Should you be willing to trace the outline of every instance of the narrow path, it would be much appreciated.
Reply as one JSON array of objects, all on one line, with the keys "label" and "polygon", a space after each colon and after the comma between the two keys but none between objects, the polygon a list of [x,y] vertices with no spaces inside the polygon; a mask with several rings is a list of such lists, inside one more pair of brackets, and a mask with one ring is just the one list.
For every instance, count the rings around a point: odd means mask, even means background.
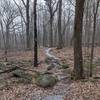
[{"label": "narrow path", "polygon": [[[60,92],[57,91],[56,94],[48,95],[47,95],[41,100],[64,100],[63,97],[64,97],[66,92],[65,92],[65,88],[66,90],[67,86],[69,86],[69,80],[66,80],[64,84],[64,80],[62,79],[67,79],[65,78],[69,76],[65,76],[65,75],[61,69],[58,68],[60,67],[55,67],[56,65],[55,64],[60,65],[58,66],[62,66],[60,64],[60,59],[54,55],[53,50],[52,48],[45,48],[45,53],[46,57],[51,59],[51,60],[50,64],[54,64],[55,70],[51,69],[51,70],[55,71],[52,73],[55,74],[58,78],[59,81],[58,84],[53,88],[58,87],[60,88],[56,90],[60,90],[58,91]],[[61,85],[62,86],[64,89],[61,89]]]},{"label": "narrow path", "polygon": [[52,50],[52,48],[45,48],[45,52],[47,53],[45,53],[47,57],[58,60],[60,59],[55,56],[51,54]]}]

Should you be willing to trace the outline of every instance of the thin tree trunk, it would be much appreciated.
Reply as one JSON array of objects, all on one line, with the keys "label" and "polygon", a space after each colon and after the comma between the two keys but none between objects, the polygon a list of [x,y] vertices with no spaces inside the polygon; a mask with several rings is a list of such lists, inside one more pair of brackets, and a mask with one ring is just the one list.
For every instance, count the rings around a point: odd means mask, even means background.
[{"label": "thin tree trunk", "polygon": [[52,29],[53,25],[53,18],[51,14],[50,19],[50,39],[49,37],[50,41],[50,47],[54,46],[53,45],[53,27]]},{"label": "thin tree trunk", "polygon": [[34,0],[34,67],[37,67],[38,65],[38,51],[37,38],[37,14],[36,10],[37,4],[37,0]]},{"label": "thin tree trunk", "polygon": [[[99,4],[100,0],[98,0],[97,3],[96,7],[96,11],[94,13],[94,18],[93,29],[92,42],[91,52],[90,65],[90,77],[92,77],[92,72],[93,64],[94,52],[95,39],[96,31],[96,26],[97,16]],[[95,9],[95,8],[94,7],[94,9]]]},{"label": "thin tree trunk", "polygon": [[30,47],[30,31],[29,33],[30,22],[29,9],[29,0],[27,0],[27,2],[26,6],[27,4],[26,9],[26,36],[27,40],[26,38],[27,42],[26,40],[27,44],[27,48],[29,51]]},{"label": "thin tree trunk", "polygon": [[60,50],[63,46],[62,33],[62,23],[61,25],[62,19],[62,0],[59,0],[59,6],[58,19],[58,47]]}]

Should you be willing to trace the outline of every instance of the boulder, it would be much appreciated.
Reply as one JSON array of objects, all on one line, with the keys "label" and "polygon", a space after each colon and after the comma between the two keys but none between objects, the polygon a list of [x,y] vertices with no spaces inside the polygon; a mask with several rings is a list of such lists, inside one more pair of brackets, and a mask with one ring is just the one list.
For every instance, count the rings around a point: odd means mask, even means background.
[{"label": "boulder", "polygon": [[39,75],[36,79],[36,83],[39,87],[40,86],[44,88],[51,87],[55,85],[57,81],[57,78],[52,76],[48,74],[43,74]]}]

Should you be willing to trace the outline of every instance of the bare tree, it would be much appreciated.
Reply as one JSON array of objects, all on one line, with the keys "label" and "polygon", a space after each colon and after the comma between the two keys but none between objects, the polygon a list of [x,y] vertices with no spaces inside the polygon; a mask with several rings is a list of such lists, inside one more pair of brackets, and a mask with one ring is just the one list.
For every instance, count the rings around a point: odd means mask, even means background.
[{"label": "bare tree", "polygon": [[[54,0],[55,1],[51,0],[45,0],[46,2],[47,8],[48,6],[48,11],[50,15],[50,21],[49,19],[50,25],[50,37],[49,35],[50,39],[49,37],[50,44],[50,48],[51,47],[53,46],[53,22],[54,16],[58,8],[58,3],[56,4],[56,2],[58,1]],[[56,9],[55,6],[55,4],[56,5]],[[55,9],[54,10],[54,8],[55,8]]]},{"label": "bare tree", "polygon": [[19,6],[15,0],[13,0],[17,6],[21,15],[21,16],[23,19],[26,26],[26,47],[28,51],[31,47],[30,42],[30,15],[29,10],[30,12],[29,7],[30,9],[30,3],[29,5],[30,1],[31,0],[26,0],[26,4],[24,0],[21,0],[25,8],[26,13],[26,17],[24,17],[22,10],[23,9]]},{"label": "bare tree", "polygon": [[[6,34],[2,36],[5,38],[3,38],[5,42],[4,41],[5,49],[5,61],[7,61],[7,54],[8,50],[10,47],[10,31],[11,27],[9,27],[13,24],[12,23],[19,15],[17,11],[17,9],[15,9],[13,5],[10,1],[4,0],[3,4],[1,8],[2,8],[1,14],[2,18],[2,22],[1,26],[4,30],[5,27],[5,31],[4,32],[2,32]],[[3,27],[4,24],[4,29]],[[13,27],[13,26],[12,25],[12,27]]]},{"label": "bare tree", "polygon": [[97,0],[96,6],[95,8],[95,3],[94,1],[93,10],[94,15],[93,20],[93,29],[92,42],[91,51],[90,64],[90,77],[92,77],[92,69],[93,65],[94,51],[95,39],[96,29],[96,25],[97,19],[98,9],[100,1],[100,0]]}]

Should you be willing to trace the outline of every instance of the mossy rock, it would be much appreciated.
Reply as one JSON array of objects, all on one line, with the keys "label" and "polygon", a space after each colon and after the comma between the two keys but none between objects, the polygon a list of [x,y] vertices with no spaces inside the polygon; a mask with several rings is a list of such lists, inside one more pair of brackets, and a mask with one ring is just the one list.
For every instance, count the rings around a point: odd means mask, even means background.
[{"label": "mossy rock", "polygon": [[0,62],[0,70],[3,71],[7,69],[7,66],[2,62]]},{"label": "mossy rock", "polygon": [[25,79],[31,82],[32,82],[33,75],[30,74],[25,72],[26,71],[20,70],[16,70],[13,72],[13,76],[17,78],[23,78],[20,80],[24,79],[23,80]]},{"label": "mossy rock", "polygon": [[1,61],[0,63],[0,69],[4,68],[5,66],[6,68],[5,63],[4,65]]},{"label": "mossy rock", "polygon": [[39,75],[36,79],[36,83],[39,87],[40,86],[44,88],[51,87],[55,85],[57,81],[57,78],[47,74],[43,74]]},{"label": "mossy rock", "polygon": [[52,57],[50,58],[51,57],[46,57],[45,61],[47,65],[48,64],[52,61],[53,58]]},{"label": "mossy rock", "polygon": [[70,67],[69,66],[68,64],[62,64],[62,69],[66,69]]},{"label": "mossy rock", "polygon": [[6,86],[7,86],[7,83],[5,79],[0,79],[0,89],[1,89]]},{"label": "mossy rock", "polygon": [[18,69],[19,70],[15,70],[13,73],[14,76],[17,77],[21,77],[26,73],[22,70]]}]

